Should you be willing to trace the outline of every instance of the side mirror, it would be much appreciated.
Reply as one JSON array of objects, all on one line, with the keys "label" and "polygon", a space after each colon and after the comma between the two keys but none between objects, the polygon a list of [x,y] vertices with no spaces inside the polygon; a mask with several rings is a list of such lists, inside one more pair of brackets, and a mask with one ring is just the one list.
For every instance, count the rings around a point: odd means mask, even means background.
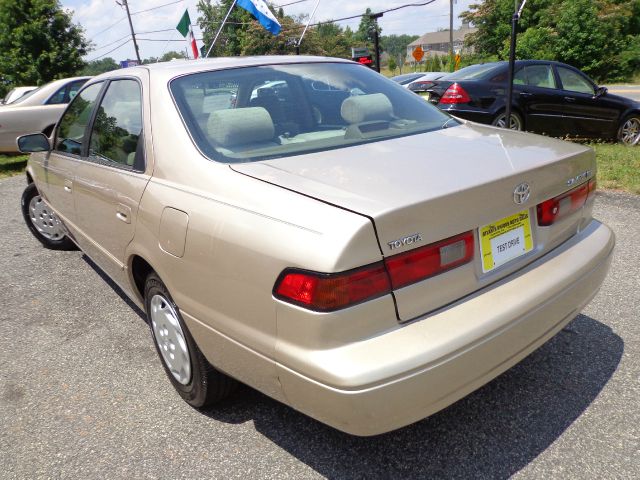
[{"label": "side mirror", "polygon": [[608,90],[607,87],[601,86],[596,89],[596,94],[594,95],[598,98],[607,94]]},{"label": "side mirror", "polygon": [[42,133],[35,133],[33,134],[23,135],[17,138],[17,142],[18,150],[22,153],[30,153],[50,151],[51,147],[48,138]]}]

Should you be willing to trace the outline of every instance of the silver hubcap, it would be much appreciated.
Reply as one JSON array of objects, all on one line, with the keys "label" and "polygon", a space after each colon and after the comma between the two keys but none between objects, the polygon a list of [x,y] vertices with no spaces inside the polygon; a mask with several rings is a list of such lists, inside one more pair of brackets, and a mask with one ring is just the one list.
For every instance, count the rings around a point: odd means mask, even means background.
[{"label": "silver hubcap", "polygon": [[620,135],[620,139],[624,144],[631,145],[635,145],[640,139],[640,118],[634,117],[629,119],[625,122],[621,128]]},{"label": "silver hubcap", "polygon": [[178,317],[176,312],[167,299],[160,295],[154,295],[151,300],[150,305],[150,313],[152,326],[156,343],[160,351],[166,365],[176,381],[183,385],[188,384],[191,379],[191,366],[189,353],[184,334],[179,322]]},{"label": "silver hubcap", "polygon": [[[521,130],[521,125],[519,119],[513,115],[511,115],[510,122],[510,129],[517,130]],[[496,126],[500,127],[501,128],[506,128],[506,115],[503,114],[498,117],[498,119],[496,122]]]},{"label": "silver hubcap", "polygon": [[29,211],[31,222],[39,233],[44,237],[50,240],[61,240],[65,235],[65,230],[63,224],[55,214],[42,199],[41,196],[37,195],[32,198],[29,204]]}]

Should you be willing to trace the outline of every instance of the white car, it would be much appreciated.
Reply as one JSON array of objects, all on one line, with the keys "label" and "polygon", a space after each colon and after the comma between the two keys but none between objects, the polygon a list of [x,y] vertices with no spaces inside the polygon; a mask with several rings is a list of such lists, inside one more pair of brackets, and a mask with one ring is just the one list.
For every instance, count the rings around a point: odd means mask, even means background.
[{"label": "white car", "polygon": [[53,81],[32,91],[0,109],[0,153],[13,153],[18,151],[15,139],[19,136],[35,132],[41,132],[50,137],[55,125],[66,108],[67,104],[73,99],[78,91],[90,77],[76,77]]},{"label": "white car", "polygon": [[22,97],[26,94],[38,88],[39,87],[33,86],[25,86],[21,87],[16,87],[10,90],[1,102],[4,106],[11,103]]}]

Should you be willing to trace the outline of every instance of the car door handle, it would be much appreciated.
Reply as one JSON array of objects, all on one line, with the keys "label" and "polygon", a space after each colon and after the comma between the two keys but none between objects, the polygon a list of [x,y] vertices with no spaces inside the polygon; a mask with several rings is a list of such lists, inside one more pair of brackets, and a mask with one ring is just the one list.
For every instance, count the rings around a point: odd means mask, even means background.
[{"label": "car door handle", "polygon": [[570,102],[575,102],[575,97],[571,97],[565,96],[564,99],[565,101]]},{"label": "car door handle", "polygon": [[117,218],[125,223],[130,224],[131,222],[131,208],[127,206],[122,204],[118,204],[116,208],[116,216]]},{"label": "car door handle", "polygon": [[72,191],[72,181],[70,180],[65,180],[64,183],[64,191],[68,193],[71,193]]},{"label": "car door handle", "polygon": [[520,95],[522,97],[529,97],[533,96],[533,94],[528,92],[520,92],[519,96]]}]

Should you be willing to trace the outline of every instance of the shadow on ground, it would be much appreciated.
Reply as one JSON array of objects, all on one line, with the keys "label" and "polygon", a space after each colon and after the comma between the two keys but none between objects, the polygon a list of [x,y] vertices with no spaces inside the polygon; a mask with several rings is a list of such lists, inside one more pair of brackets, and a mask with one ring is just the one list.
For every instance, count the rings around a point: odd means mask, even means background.
[{"label": "shadow on ground", "polygon": [[395,432],[368,438],[353,437],[326,426],[247,387],[242,387],[235,396],[206,414],[215,420],[231,423],[254,422],[256,430],[326,478],[507,478],[523,468],[554,442],[582,413],[598,395],[615,371],[623,353],[624,343],[608,326],[581,314],[559,334],[519,364],[482,388],[432,417]]}]

